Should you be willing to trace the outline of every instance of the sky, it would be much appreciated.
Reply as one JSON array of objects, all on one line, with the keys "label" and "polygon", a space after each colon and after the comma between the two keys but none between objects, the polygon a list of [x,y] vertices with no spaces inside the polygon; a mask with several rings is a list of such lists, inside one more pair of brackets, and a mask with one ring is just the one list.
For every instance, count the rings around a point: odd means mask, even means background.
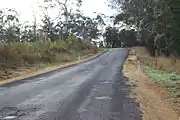
[{"label": "sky", "polygon": [[[5,8],[14,8],[19,14],[20,22],[31,21],[33,21],[33,14],[35,14],[36,15],[38,20],[41,20],[41,15],[40,17],[41,10],[38,6],[43,3],[43,0],[0,0],[0,9]],[[102,13],[106,15],[110,16],[114,14],[115,14],[115,10],[110,10],[112,9],[108,7],[107,0],[81,0],[83,1],[82,8],[84,15],[91,17],[93,16],[93,12]],[[53,17],[57,15],[57,13],[58,12],[54,11],[52,12],[51,13],[52,18]]]}]

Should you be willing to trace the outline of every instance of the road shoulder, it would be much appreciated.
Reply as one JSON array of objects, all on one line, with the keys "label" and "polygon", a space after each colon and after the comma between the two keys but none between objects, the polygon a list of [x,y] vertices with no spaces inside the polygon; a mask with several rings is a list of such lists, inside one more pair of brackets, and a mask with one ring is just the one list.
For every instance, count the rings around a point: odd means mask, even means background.
[{"label": "road shoulder", "polygon": [[130,98],[135,98],[140,105],[140,109],[142,113],[142,116],[143,120],[178,120],[178,115],[174,110],[171,104],[168,100],[168,92],[166,88],[162,85],[160,84],[156,84],[152,82],[151,81],[147,75],[142,71],[138,71],[137,64],[137,58],[135,55],[131,54],[125,63],[123,71],[124,76],[127,77],[128,81],[128,83],[127,84],[132,87]]}]

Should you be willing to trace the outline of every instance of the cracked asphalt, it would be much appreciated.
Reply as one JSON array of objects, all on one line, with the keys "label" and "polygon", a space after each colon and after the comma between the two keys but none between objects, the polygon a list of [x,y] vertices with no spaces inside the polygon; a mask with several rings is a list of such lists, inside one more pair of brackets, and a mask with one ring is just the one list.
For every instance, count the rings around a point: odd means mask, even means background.
[{"label": "cracked asphalt", "polygon": [[122,67],[123,63],[127,56],[127,49],[118,48],[114,48],[105,53],[98,57],[92,60],[85,62],[69,67],[61,69],[45,74],[36,77],[30,78],[20,81],[0,86],[0,120],[141,120],[140,112],[138,108],[138,104],[133,99],[127,98],[130,91],[130,88],[124,84],[126,81],[120,71]]}]

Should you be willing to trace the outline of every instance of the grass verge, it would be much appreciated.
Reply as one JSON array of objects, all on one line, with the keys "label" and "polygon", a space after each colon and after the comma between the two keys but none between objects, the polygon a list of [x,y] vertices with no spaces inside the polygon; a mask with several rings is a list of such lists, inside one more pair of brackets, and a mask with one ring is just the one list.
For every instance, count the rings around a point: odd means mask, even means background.
[{"label": "grass verge", "polygon": [[168,72],[160,70],[156,70],[146,65],[143,68],[143,70],[147,73],[151,80],[157,83],[162,83],[169,89],[171,93],[174,93],[172,94],[176,96],[174,97],[178,97],[176,98],[180,97],[180,74],[177,74],[172,72]]}]

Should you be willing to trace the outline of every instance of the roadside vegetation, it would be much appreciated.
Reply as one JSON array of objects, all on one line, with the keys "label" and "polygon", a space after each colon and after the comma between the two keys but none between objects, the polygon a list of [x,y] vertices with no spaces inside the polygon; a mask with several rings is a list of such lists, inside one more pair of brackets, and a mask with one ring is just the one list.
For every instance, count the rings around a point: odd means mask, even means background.
[{"label": "roadside vegetation", "polygon": [[151,79],[152,80],[157,83],[163,83],[170,91],[171,92],[173,93],[174,97],[178,98],[179,96],[180,98],[180,74],[175,73],[171,73],[170,71],[170,73],[165,71],[159,70],[154,69],[149,66],[144,66],[143,70],[144,68],[144,70],[148,75]]},{"label": "roadside vegetation", "polygon": [[152,57],[148,51],[145,47],[134,47],[133,50],[135,54],[135,62],[137,67],[137,60],[139,60],[141,64],[141,69],[143,73],[141,74],[145,74],[149,77],[143,80],[148,79],[149,83],[150,81],[151,87],[153,86],[152,90],[154,93],[155,94],[161,94],[159,95],[162,101],[164,99],[170,103],[172,108],[179,114],[180,114],[180,82],[179,59],[177,58],[168,57],[162,56],[156,57]]},{"label": "roadside vegetation", "polygon": [[78,60],[80,56],[82,58],[86,56],[87,57],[91,55],[95,54],[99,52],[99,50],[100,49],[88,42],[79,41],[71,38],[67,40],[66,41],[62,40],[51,42],[51,41],[44,43],[39,42],[31,43],[12,43],[10,44],[4,43],[0,45],[1,64],[0,65],[0,80],[7,79],[12,77],[18,75],[18,71],[22,68],[43,68],[51,65],[52,64],[63,63]]},{"label": "roadside vegetation", "polygon": [[[95,17],[91,18],[87,16],[84,16],[82,11],[80,11],[82,3],[82,0],[44,0],[43,4],[41,4],[40,8],[42,11],[42,16],[41,21],[37,21],[37,17],[34,12],[34,21],[21,22],[17,12],[15,9],[0,9],[0,80],[7,79],[16,76],[18,76],[20,71],[25,71],[26,69],[37,68],[43,68],[53,64],[58,64],[78,60],[95,54],[102,50],[103,42],[100,42],[99,46],[102,48],[97,47],[98,43],[92,40],[97,40],[101,34],[101,29],[105,24],[103,20],[103,15],[97,13]],[[50,13],[52,9],[56,9],[59,14],[55,18],[51,18]]]},{"label": "roadside vegetation", "polygon": [[138,59],[139,59],[142,64],[142,70],[147,73],[152,80],[157,83],[161,83],[164,84],[177,99],[180,99],[180,74],[179,67],[180,63],[178,59],[179,58],[161,57],[157,57],[155,58],[151,56],[150,55],[147,50],[143,47],[135,47],[134,50],[136,51],[136,55]]},{"label": "roadside vegetation", "polygon": [[[135,53],[133,49],[133,52],[130,51],[128,58],[125,63],[123,70],[123,74],[126,80],[125,85],[127,85],[131,87],[131,93],[128,97],[135,99],[139,105],[139,108],[142,114],[142,120],[177,120],[179,119],[180,111],[180,105],[177,97],[174,92],[172,96],[172,94],[169,94],[169,90],[165,86],[166,84],[169,89],[173,85],[173,81],[168,78],[175,77],[180,77],[178,76],[180,75],[163,72],[159,70],[156,70],[151,67],[144,64],[141,64],[141,69],[139,72],[137,66],[137,61],[138,59],[137,54],[138,52]],[[171,89],[171,91],[177,92],[178,89],[175,90]],[[142,49],[141,52],[143,52]]]}]

